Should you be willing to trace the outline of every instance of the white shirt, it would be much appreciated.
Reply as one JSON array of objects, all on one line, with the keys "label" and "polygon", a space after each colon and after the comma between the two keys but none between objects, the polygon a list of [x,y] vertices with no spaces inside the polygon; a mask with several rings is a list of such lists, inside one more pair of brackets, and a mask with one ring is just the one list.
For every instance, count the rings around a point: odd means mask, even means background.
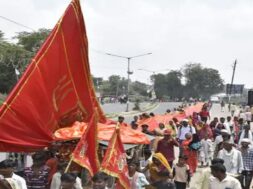
[{"label": "white shirt", "polygon": [[21,188],[22,189],[27,189],[27,187],[25,179],[21,177],[20,176],[15,174],[16,173],[13,173],[12,178],[12,179],[16,180],[18,184]]},{"label": "white shirt", "polygon": [[232,111],[236,111],[236,106],[232,104],[230,110]]},{"label": "white shirt", "polygon": [[136,171],[136,172],[133,177],[129,177],[128,175],[129,182],[130,180],[131,189],[143,189],[145,188],[141,186],[149,185],[149,183],[146,178],[144,174]]},{"label": "white shirt", "polygon": [[218,154],[218,158],[220,158],[224,160],[224,165],[226,168],[226,170],[228,173],[236,175],[242,172],[243,168],[243,161],[241,152],[233,147],[231,151],[229,152],[224,149],[220,150]]},{"label": "white shirt", "polygon": [[239,115],[240,119],[241,117],[245,122],[246,118],[247,118],[245,113],[243,112],[242,111]]},{"label": "white shirt", "polygon": [[209,189],[241,189],[241,185],[239,181],[233,177],[228,175],[227,174],[224,180],[220,181],[216,178],[212,176],[211,178],[210,176],[209,185]]},{"label": "white shirt", "polygon": [[194,127],[188,125],[187,127],[181,126],[183,127],[179,127],[178,132],[178,138],[181,140],[185,140],[185,135],[188,133],[196,134],[196,131]]},{"label": "white shirt", "polygon": [[[245,136],[245,130],[243,129],[241,134],[239,140],[238,144],[240,145],[243,138],[244,140]],[[248,138],[251,142],[252,145],[253,139],[253,138],[251,130],[247,131],[250,132],[248,134]]]},{"label": "white shirt", "polygon": [[[57,172],[53,175],[51,185],[50,184],[50,189],[60,189],[61,185],[61,173],[59,172]],[[74,185],[76,189],[82,189],[81,180],[78,176],[76,179],[76,181],[75,185]]]},{"label": "white shirt", "polygon": [[252,117],[252,116],[251,112],[247,112],[245,113],[246,119],[246,121],[251,121]]},{"label": "white shirt", "polygon": [[229,128],[233,126],[233,122],[226,122],[225,124],[224,122],[225,129],[229,132],[227,133],[231,134],[231,129]]}]

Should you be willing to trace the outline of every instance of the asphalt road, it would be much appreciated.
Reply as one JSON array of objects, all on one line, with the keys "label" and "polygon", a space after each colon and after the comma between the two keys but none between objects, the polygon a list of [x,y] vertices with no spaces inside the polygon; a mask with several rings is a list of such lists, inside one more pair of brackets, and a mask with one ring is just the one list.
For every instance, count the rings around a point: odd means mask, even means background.
[{"label": "asphalt road", "polygon": [[[179,102],[161,102],[163,103],[159,103],[157,107],[154,109],[147,112],[152,112],[156,114],[164,114],[168,108],[172,110],[177,107],[181,105],[183,103]],[[101,106],[104,112],[107,113],[117,113],[124,112],[126,109],[126,104],[114,103],[108,103],[110,104],[105,104]],[[129,123],[132,121],[133,117],[133,115],[128,115],[130,116],[125,116],[125,120],[128,124]],[[129,105],[129,110],[131,111],[133,109],[134,105],[135,104],[131,103]],[[149,103],[141,103],[140,106],[141,108],[147,105]]]}]

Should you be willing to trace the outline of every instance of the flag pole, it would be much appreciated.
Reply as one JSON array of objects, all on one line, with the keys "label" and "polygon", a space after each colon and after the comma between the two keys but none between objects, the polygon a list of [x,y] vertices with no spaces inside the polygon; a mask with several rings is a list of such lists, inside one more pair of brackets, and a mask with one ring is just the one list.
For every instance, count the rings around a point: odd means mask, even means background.
[{"label": "flag pole", "polygon": [[73,156],[72,155],[70,160],[71,161],[69,161],[67,166],[64,172],[65,173],[67,173],[69,170],[71,163],[72,165],[73,160]]}]

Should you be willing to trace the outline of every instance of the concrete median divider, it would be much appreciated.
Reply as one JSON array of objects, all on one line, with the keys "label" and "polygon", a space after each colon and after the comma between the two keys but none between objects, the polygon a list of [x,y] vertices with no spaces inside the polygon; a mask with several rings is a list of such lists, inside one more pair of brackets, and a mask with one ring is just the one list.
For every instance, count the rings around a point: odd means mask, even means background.
[{"label": "concrete median divider", "polygon": [[153,110],[159,106],[159,103],[148,103],[148,104],[143,107],[142,107],[140,111],[135,111],[123,112],[106,114],[106,117],[112,119],[117,118],[119,116],[125,116],[123,117],[133,116],[141,113],[148,112]]}]

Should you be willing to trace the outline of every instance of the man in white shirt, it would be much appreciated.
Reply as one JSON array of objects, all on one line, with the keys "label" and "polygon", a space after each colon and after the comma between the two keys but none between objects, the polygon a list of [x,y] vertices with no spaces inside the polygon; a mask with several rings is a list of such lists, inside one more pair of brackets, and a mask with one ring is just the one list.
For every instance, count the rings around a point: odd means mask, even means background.
[{"label": "man in white shirt", "polygon": [[233,105],[232,103],[230,108],[231,114],[232,118],[234,116],[236,111],[236,106],[234,102]]},{"label": "man in white shirt", "polygon": [[227,140],[223,142],[223,149],[219,151],[218,156],[218,158],[220,158],[224,160],[224,166],[226,167],[227,173],[237,176],[242,172],[243,168],[243,162],[242,155],[240,151],[233,147],[233,143],[229,140]]},{"label": "man in white shirt", "polygon": [[196,132],[195,128],[189,125],[189,123],[188,119],[183,119],[182,122],[182,127],[181,125],[178,129],[178,132],[177,139],[178,137],[180,144],[184,139],[185,141],[185,137],[186,133],[196,134]]},{"label": "man in white shirt", "polygon": [[213,176],[214,177],[210,177],[209,185],[209,189],[242,189],[239,181],[233,177],[226,174],[226,169],[224,165],[220,164],[215,164],[211,166],[211,172]]},{"label": "man in white shirt", "polygon": [[225,129],[227,130],[229,134],[231,134],[233,129],[233,121],[231,120],[231,116],[229,116],[228,115],[227,120],[224,124]]},{"label": "man in white shirt", "polygon": [[[63,175],[65,170],[67,166],[67,163],[65,162],[62,162],[58,163],[57,169],[58,169],[56,173],[53,175],[50,187],[50,189],[60,189],[61,183],[61,176]],[[82,189],[81,179],[78,177],[77,176],[75,180],[74,187],[76,189]]]},{"label": "man in white shirt", "polygon": [[14,169],[16,165],[14,161],[10,160],[5,160],[0,162],[0,175],[3,175],[5,179],[6,178],[11,178],[17,181],[18,184],[21,189],[27,189],[27,186],[25,180],[21,177],[17,175],[14,173]]}]

